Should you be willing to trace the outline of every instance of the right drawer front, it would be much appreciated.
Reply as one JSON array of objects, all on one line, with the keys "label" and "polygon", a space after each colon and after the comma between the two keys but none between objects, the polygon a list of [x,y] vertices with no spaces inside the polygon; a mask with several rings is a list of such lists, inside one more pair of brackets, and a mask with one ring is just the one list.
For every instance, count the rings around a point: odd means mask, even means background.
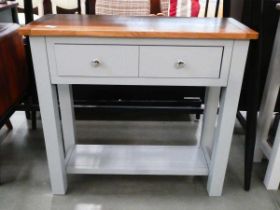
[{"label": "right drawer front", "polygon": [[223,47],[215,46],[185,46],[181,47],[167,46],[140,46],[140,69],[139,73],[140,77],[150,77],[191,78],[220,78],[220,73],[221,65],[223,54]]}]

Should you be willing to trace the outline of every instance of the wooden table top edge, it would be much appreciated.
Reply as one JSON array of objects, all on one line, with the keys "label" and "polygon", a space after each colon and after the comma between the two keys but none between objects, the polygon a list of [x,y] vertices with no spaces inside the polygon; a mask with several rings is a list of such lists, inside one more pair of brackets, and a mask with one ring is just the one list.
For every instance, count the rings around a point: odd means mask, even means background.
[{"label": "wooden table top edge", "polygon": [[[93,37],[116,38],[150,38],[173,39],[175,38],[180,39],[220,39],[243,40],[251,40],[258,39],[258,33],[234,19],[232,18],[205,18],[211,20],[225,20],[233,26],[239,30],[236,32],[223,32],[221,28],[221,32],[197,31],[173,31],[163,30],[159,31],[139,30],[131,30],[133,29],[125,30],[116,30],[107,26],[101,28],[96,26],[86,25],[76,25],[75,27],[68,25],[48,25],[40,24],[53,18],[57,15],[46,15],[39,19],[18,29],[18,31],[21,35],[28,36],[34,36],[73,37]],[[197,18],[199,22],[203,18]],[[155,18],[162,18],[160,17],[152,17]]]}]

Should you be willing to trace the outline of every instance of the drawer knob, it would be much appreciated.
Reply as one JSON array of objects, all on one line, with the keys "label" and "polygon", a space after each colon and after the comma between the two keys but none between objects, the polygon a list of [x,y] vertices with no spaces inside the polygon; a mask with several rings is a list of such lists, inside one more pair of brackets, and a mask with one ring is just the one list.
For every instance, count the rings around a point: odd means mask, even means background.
[{"label": "drawer knob", "polygon": [[94,67],[98,67],[101,63],[98,59],[93,59],[95,60],[91,60],[93,61],[91,62]]},{"label": "drawer knob", "polygon": [[179,60],[178,62],[177,60],[176,67],[179,68],[183,68],[185,65],[184,61]]}]

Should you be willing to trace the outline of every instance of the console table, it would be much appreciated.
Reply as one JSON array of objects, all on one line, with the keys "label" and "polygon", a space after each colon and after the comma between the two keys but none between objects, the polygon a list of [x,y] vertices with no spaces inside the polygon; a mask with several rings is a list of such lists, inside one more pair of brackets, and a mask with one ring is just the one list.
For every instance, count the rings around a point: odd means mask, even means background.
[{"label": "console table", "polygon": [[[189,175],[208,176],[207,190],[210,196],[221,196],[229,154],[247,53],[250,39],[257,39],[257,33],[233,19],[203,18],[133,17],[62,15],[48,15],[23,27],[19,30],[22,35],[29,36],[33,59],[44,133],[52,190],[53,194],[65,194],[67,187],[67,174],[112,174],[165,175]],[[203,123],[200,144],[192,146],[109,145],[81,145],[75,143],[75,131],[71,84],[129,85],[172,86],[207,86]],[[60,122],[59,107],[61,115]]]}]

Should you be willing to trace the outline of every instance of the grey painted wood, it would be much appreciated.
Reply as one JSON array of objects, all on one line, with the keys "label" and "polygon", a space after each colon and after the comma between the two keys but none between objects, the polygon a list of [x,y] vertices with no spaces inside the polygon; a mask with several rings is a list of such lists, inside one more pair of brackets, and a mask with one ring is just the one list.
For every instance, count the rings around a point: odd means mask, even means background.
[{"label": "grey painted wood", "polygon": [[62,77],[66,76],[83,77],[92,77],[96,78],[101,77],[138,77],[138,46],[127,46],[105,45],[81,45],[77,44],[73,45],[59,44],[55,44],[54,49],[56,63],[56,67],[57,75]]},{"label": "grey painted wood", "polygon": [[211,160],[212,146],[213,146],[214,138],[214,134],[215,126],[217,118],[217,111],[218,109],[220,92],[221,88],[219,87],[206,87],[205,104],[203,117],[203,121],[201,133],[201,143],[200,143],[204,150],[205,155],[207,155],[207,161],[209,158],[209,162]]},{"label": "grey painted wood", "polygon": [[[197,175],[202,174],[197,160],[203,160],[204,164],[203,171],[208,166],[209,174],[207,188],[210,196],[220,196],[221,194],[227,165],[238,102],[244,70],[249,41],[215,40],[185,40],[151,39],[130,39],[96,38],[46,37],[46,39],[32,37],[32,52],[35,59],[35,69],[37,81],[39,95],[43,95],[45,90],[54,89],[53,83],[59,85],[59,97],[62,104],[62,120],[64,137],[68,135],[66,131],[74,128],[74,121],[70,90],[68,84],[99,84],[144,85],[185,86],[204,86],[208,87],[206,115],[204,122],[202,137],[204,143],[210,144],[215,126],[217,105],[219,102],[220,106],[219,115],[217,119],[217,127],[214,133],[212,156],[207,158],[200,144],[190,150],[190,154],[196,154],[195,151],[199,151],[200,156],[192,155],[182,171],[172,171],[170,167],[165,168],[165,174],[182,174]],[[45,137],[49,157],[53,152],[56,156],[49,158],[52,185],[54,185],[53,193],[64,193],[66,188],[65,165],[69,173],[122,173],[114,168],[126,163],[129,158],[122,158],[116,154],[128,154],[125,146],[118,150],[113,147],[107,148],[105,154],[95,149],[101,148],[93,145],[88,147],[72,146],[75,142],[74,131],[70,133],[69,138],[65,140],[68,153],[63,161],[62,138],[57,110],[56,91],[46,97],[40,96],[42,98],[40,104],[45,111],[43,121],[46,128],[44,132],[53,132]],[[185,50],[201,48],[206,49],[201,60],[207,62],[205,68],[211,68],[200,70],[198,63],[200,61],[198,56],[191,56],[190,62],[194,62],[190,65],[201,71],[198,78],[179,76],[175,78],[169,78],[170,75],[159,75],[160,68],[149,67],[150,71],[158,71],[154,78],[140,76],[139,72],[151,63],[143,63],[138,50],[142,47],[149,50],[146,53],[155,48],[157,53],[162,54],[162,59],[158,57],[154,62],[166,62],[167,46],[171,47],[175,56],[180,56],[182,51],[177,52],[178,46]],[[100,73],[89,73],[83,61],[85,56],[88,64],[92,51],[95,58],[98,54],[92,45],[99,45],[100,53],[106,59],[111,55],[107,47],[113,47],[117,53],[120,49],[131,49],[131,56],[125,50],[111,58],[111,70],[113,74],[121,65],[124,69],[118,77],[112,74],[98,75]],[[140,146],[134,145],[135,154],[131,158],[141,162],[140,151]],[[123,174],[133,174],[133,164],[127,164]],[[135,170],[135,174],[161,174],[145,168],[143,172]],[[108,167],[105,172],[96,168],[95,160],[101,161],[100,166]],[[127,55],[127,67],[117,58]],[[74,60],[66,55],[68,51],[77,55],[78,59]],[[105,155],[105,159],[92,157],[92,153],[100,155]],[[169,147],[155,146],[156,151],[162,147],[166,152]],[[169,152],[167,156],[170,160],[175,157]],[[220,68],[218,77],[216,69],[219,63]],[[155,162],[151,161],[149,167],[156,166]],[[221,99],[219,100],[220,87],[222,87]],[[214,58],[210,62],[203,57]],[[52,114],[46,117],[48,109]],[[134,63],[137,64],[135,76]],[[161,159],[161,157],[153,157],[152,159]],[[180,157],[179,160],[187,161]],[[47,117],[53,117],[52,121]],[[128,67],[133,68],[130,72]],[[108,161],[113,161],[111,165]],[[145,59],[149,57],[144,55]],[[86,163],[81,165],[77,163]]]},{"label": "grey painted wood", "polygon": [[279,186],[280,178],[280,129],[278,125],[278,127],[273,146],[269,145],[267,141],[269,130],[273,117],[275,105],[277,101],[277,97],[279,92],[280,82],[280,22],[279,20],[275,38],[269,68],[268,74],[261,103],[258,121],[257,124],[257,134],[255,152],[254,160],[260,160],[263,154],[269,159],[269,163],[264,180],[264,183],[267,189],[272,190],[277,190]]},{"label": "grey painted wood", "polygon": [[8,8],[8,9],[1,11],[0,12],[0,22],[4,23],[4,22],[8,23],[12,23],[14,22],[13,19],[12,12],[11,8]]},{"label": "grey painted wood", "polygon": [[78,143],[75,147],[67,166],[67,172],[73,174],[115,174],[138,175],[197,175],[204,176],[208,175],[208,167],[201,148],[196,146],[176,146],[142,145],[79,145]]},{"label": "grey painted wood", "polygon": [[[233,40],[175,40],[153,39],[142,39],[84,38],[77,38],[67,37],[63,38],[55,37],[47,37],[47,45],[50,62],[51,77],[52,83],[59,84],[98,84],[121,85],[151,85],[155,86],[160,85],[187,86],[226,86],[228,77],[231,52]],[[145,63],[146,69],[142,64],[142,60],[134,57],[139,53],[134,51],[137,46],[143,47],[168,46],[172,49],[178,47],[182,48],[186,47],[186,52],[192,49],[198,49],[202,50],[201,57],[197,54],[191,55],[186,66],[190,65],[192,69],[191,73],[178,72],[172,75],[162,67],[167,65],[162,65],[167,59],[161,56],[153,61],[156,64],[161,65],[156,68],[151,66],[149,68]],[[110,69],[102,68],[102,63],[96,70],[91,66],[90,61],[97,59],[106,64],[106,60],[98,58],[99,54],[104,57],[110,57]],[[145,75],[149,70],[152,77],[147,77],[143,75],[136,73],[135,64],[140,66]],[[127,53],[125,49],[131,49],[125,60],[127,67],[123,67],[122,59]],[[114,53],[108,50],[120,49],[119,58]],[[208,68],[199,68],[199,64],[206,62]],[[156,52],[170,55],[171,52],[159,50]],[[209,48],[213,49],[213,55],[209,52]],[[221,61],[221,48],[222,50],[222,64]],[[81,51],[88,52],[82,55]],[[100,50],[95,51],[95,46]],[[76,46],[77,51],[72,49]],[[217,59],[206,59],[205,57]],[[160,74],[166,77],[159,77]],[[155,73],[151,72],[158,71]]]},{"label": "grey painted wood", "polygon": [[75,116],[73,104],[72,86],[70,85],[57,85],[59,100],[61,117],[61,121],[63,133],[64,147],[65,153],[67,153],[75,144],[76,135],[75,120]]},{"label": "grey painted wood", "polygon": [[222,193],[223,184],[225,176],[227,166],[231,143],[233,132],[240,94],[245,65],[247,56],[247,52],[249,44],[249,41],[235,41],[233,49],[230,69],[227,87],[222,88],[220,103],[220,107],[219,111],[217,128],[214,135],[215,139],[212,152],[210,168],[207,187],[209,195],[212,196],[220,196]]},{"label": "grey painted wood", "polygon": [[51,183],[52,190],[53,194],[65,194],[67,187],[67,181],[65,168],[63,146],[61,128],[58,107],[56,85],[51,84],[50,80],[49,67],[45,39],[44,37],[31,37],[30,40],[34,68],[38,95],[43,127],[45,140],[48,163]]},{"label": "grey painted wood", "polygon": [[193,47],[189,46],[185,47],[173,46],[140,46],[139,63],[139,77],[154,77],[161,78],[168,77],[183,78],[187,77],[192,78],[219,78],[220,76],[221,65],[223,53],[223,47],[201,47],[197,46]]}]

